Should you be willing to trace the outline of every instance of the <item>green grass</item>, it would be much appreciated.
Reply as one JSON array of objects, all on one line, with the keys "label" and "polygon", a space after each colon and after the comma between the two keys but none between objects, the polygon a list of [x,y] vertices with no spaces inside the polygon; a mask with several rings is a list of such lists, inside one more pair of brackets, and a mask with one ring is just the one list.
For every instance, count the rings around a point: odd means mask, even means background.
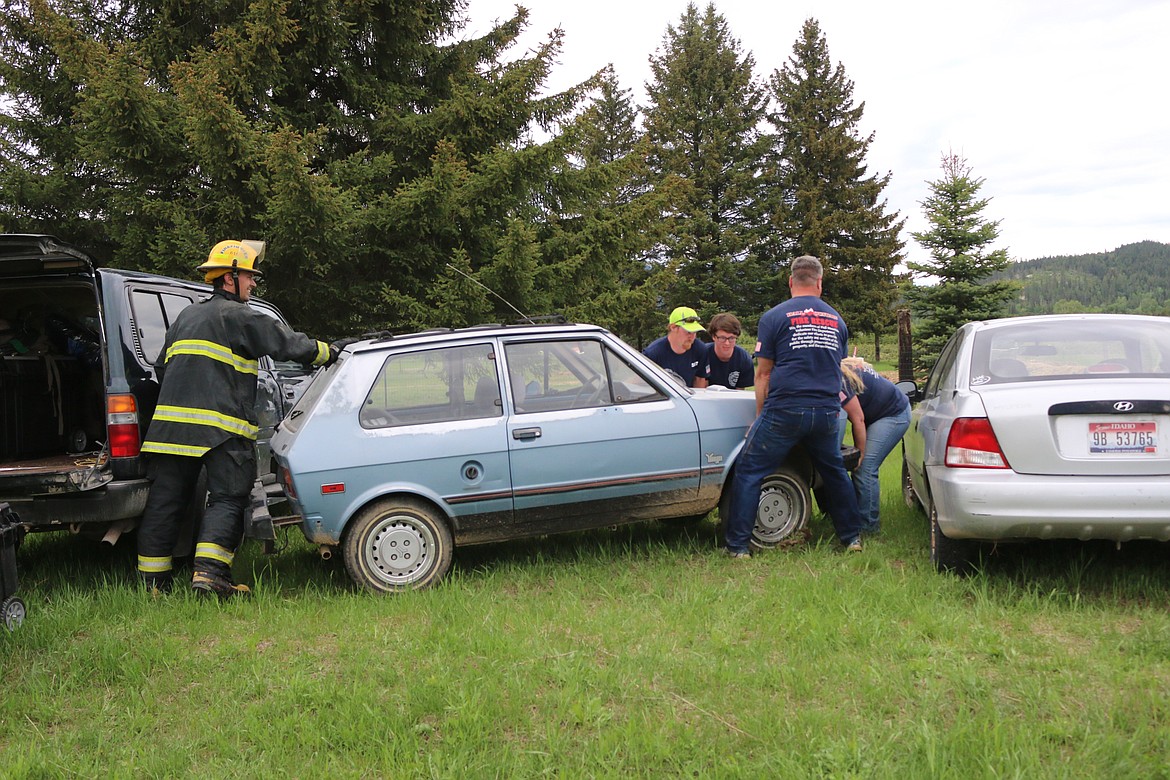
[{"label": "green grass", "polygon": [[936,574],[927,559],[925,519],[901,503],[896,452],[883,470],[883,531],[861,554],[843,555],[820,520],[810,546],[734,562],[718,555],[713,521],[686,530],[650,524],[457,551],[453,575],[436,589],[389,598],[356,592],[337,561],[323,562],[295,530],[287,550],[267,558],[248,546],[236,569],[257,591],[250,603],[208,604],[181,592],[157,600],[131,586],[132,545],[110,549],[60,535],[27,538],[18,556],[29,617],[14,635],[0,630],[0,776],[6,777],[633,777],[1170,777],[1170,623],[1165,549],[1154,545],[1029,545],[1003,550],[968,580]]}]

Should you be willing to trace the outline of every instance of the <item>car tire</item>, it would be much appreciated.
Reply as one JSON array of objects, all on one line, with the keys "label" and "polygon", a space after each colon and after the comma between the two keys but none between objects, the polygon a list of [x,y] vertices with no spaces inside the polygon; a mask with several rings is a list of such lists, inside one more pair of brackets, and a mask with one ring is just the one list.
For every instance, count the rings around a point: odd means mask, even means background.
[{"label": "car tire", "polygon": [[26,613],[25,605],[22,600],[14,596],[10,596],[0,604],[0,620],[9,632],[13,632],[23,623]]},{"label": "car tire", "polygon": [[358,585],[377,592],[390,593],[429,587],[442,578],[451,567],[454,541],[446,520],[427,503],[410,498],[380,500],[363,510],[348,525],[342,543],[343,558],[348,573]]},{"label": "car tire", "polygon": [[[811,516],[811,492],[807,483],[797,472],[788,468],[782,468],[765,478],[761,486],[761,494],[750,545],[757,549],[769,549],[802,543],[808,540],[808,526]],[[731,490],[725,490],[720,505],[720,528],[722,537],[723,520],[729,514]]]},{"label": "car tire", "polygon": [[904,502],[908,508],[914,509],[918,509],[921,505],[914,490],[909,468],[908,464],[903,457],[902,464],[902,489]]},{"label": "car tire", "polygon": [[942,532],[938,522],[937,510],[932,502],[929,510],[930,530],[930,559],[938,572],[950,572],[960,576],[971,574],[977,545],[972,541],[947,538]]}]

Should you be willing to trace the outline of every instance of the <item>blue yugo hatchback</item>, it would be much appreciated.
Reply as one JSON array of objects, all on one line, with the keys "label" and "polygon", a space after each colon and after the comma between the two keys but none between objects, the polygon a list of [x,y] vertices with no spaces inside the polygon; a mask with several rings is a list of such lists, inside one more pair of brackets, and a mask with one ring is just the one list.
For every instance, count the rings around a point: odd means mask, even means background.
[{"label": "blue yugo hatchback", "polygon": [[[720,388],[691,390],[602,327],[577,324],[493,326],[427,332],[362,341],[348,347],[333,367],[320,371],[271,441],[284,488],[310,541],[330,549],[339,547],[349,574],[364,588],[389,592],[432,585],[450,569],[454,547],[653,519],[704,517],[720,503],[756,408],[754,394]],[[753,541],[767,548],[803,535],[810,515],[811,466],[798,455],[765,483]]]}]

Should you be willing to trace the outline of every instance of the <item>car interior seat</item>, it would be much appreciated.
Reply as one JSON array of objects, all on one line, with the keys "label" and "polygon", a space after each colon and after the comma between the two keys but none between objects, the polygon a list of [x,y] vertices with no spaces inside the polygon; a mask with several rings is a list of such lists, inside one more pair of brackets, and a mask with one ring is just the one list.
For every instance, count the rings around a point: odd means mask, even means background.
[{"label": "car interior seat", "polygon": [[1026,377],[1030,375],[1026,365],[1018,359],[1006,358],[990,361],[989,368],[992,374],[1001,378],[1009,378]]},{"label": "car interior seat", "polygon": [[500,400],[498,384],[494,375],[490,375],[479,378],[476,385],[472,409],[473,413],[477,416],[498,416],[502,411]]}]

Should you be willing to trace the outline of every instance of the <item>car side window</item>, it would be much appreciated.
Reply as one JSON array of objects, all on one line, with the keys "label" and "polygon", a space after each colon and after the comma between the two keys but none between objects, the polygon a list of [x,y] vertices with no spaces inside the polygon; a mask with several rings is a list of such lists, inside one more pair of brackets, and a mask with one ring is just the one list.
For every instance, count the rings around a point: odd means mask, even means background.
[{"label": "car side window", "polygon": [[607,347],[605,351],[611,379],[614,399],[618,404],[665,400],[666,396],[649,382],[646,378],[637,372],[629,363]]},{"label": "car side window", "polygon": [[553,340],[541,342],[513,342],[505,346],[513,404],[518,413],[542,412],[605,406],[649,400],[659,400],[665,397],[619,355],[596,340]]},{"label": "car side window", "polygon": [[961,341],[960,333],[956,333],[945,345],[929,375],[923,391],[923,399],[933,398],[941,391],[944,378],[950,370],[952,365],[958,354],[958,347]]},{"label": "car side window", "polygon": [[503,411],[494,351],[489,343],[394,354],[387,358],[368,393],[359,416],[360,424],[366,428],[380,428],[502,416]]},{"label": "car side window", "polygon": [[167,330],[181,311],[193,303],[192,299],[186,296],[145,289],[131,289],[130,297],[134,334],[140,357],[153,366],[158,360],[164,343]]}]

